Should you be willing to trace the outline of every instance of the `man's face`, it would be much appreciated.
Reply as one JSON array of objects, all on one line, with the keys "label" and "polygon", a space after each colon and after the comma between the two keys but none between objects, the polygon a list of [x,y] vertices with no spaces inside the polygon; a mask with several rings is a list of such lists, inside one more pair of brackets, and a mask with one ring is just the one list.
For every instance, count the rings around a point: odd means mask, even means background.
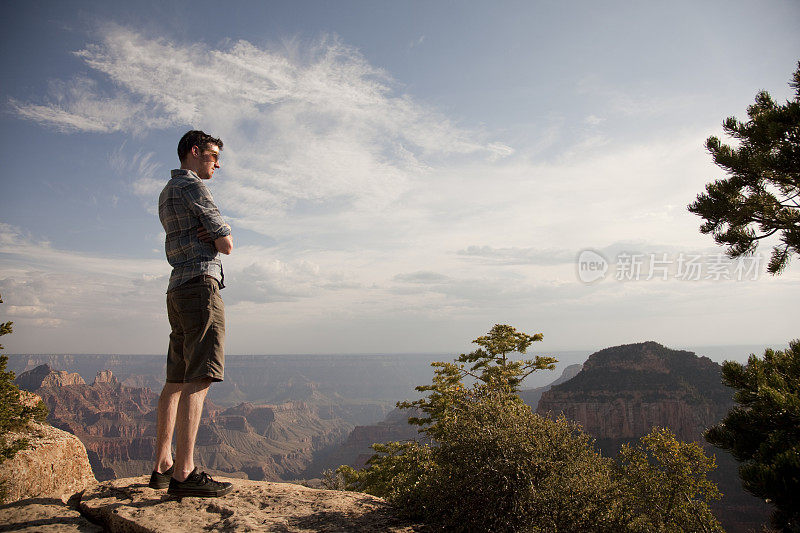
[{"label": "man's face", "polygon": [[197,174],[202,179],[211,179],[216,169],[221,167],[219,160],[219,147],[213,144],[209,144],[203,148],[195,147],[198,151],[198,169]]}]

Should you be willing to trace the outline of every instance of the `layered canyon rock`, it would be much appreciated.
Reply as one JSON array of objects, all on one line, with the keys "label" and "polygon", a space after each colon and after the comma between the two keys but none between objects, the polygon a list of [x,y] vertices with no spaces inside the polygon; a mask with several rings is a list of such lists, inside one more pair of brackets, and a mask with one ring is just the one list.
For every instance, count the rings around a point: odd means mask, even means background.
[{"label": "layered canyon rock", "polygon": [[93,386],[99,383],[105,383],[114,384],[119,383],[117,379],[110,370],[105,369],[97,372],[96,376],[93,382]]},{"label": "layered canyon rock", "polygon": [[[246,403],[224,409],[207,400],[198,434],[195,459],[199,466],[213,473],[223,473],[235,477],[276,481],[312,477],[307,471],[315,454],[344,440],[353,426],[332,414],[332,410],[300,402],[292,402],[276,405],[261,405]],[[154,454],[156,413],[158,394],[148,388],[124,386],[109,370],[100,371],[92,384],[78,383],[64,384],[47,376],[59,373],[43,365],[19,376],[17,384],[42,384],[36,390],[51,410],[48,420],[54,425],[77,435],[86,446],[88,456],[97,479],[103,480],[140,475],[151,471]]]},{"label": "layered canyon rock", "polygon": [[703,442],[702,431],[722,418],[733,405],[732,391],[721,383],[720,366],[709,359],[687,351],[671,350],[653,341],[604,349],[591,355],[579,373],[569,380],[553,387],[542,395],[537,408],[538,414],[562,413],[569,419],[580,423],[585,431],[595,437],[607,453],[614,455],[620,443],[636,439],[649,432],[653,426],[669,427],[681,440]]},{"label": "layered canyon rock", "polygon": [[[225,380],[214,385],[209,392],[209,398],[220,406],[228,407],[244,402],[275,405],[289,402],[300,401],[337,411],[336,415],[355,425],[371,424],[382,419],[398,401],[413,395],[415,386],[429,381],[431,373],[430,363],[439,359],[438,355],[413,354],[349,355],[227,355]],[[98,371],[107,369],[127,387],[148,387],[157,391],[163,386],[165,357],[161,355],[63,355],[10,355],[8,368],[19,375],[43,364],[79,373],[87,383],[91,383]]]},{"label": "layered canyon rock", "polygon": [[45,364],[39,366],[34,369],[24,373],[17,378],[15,382],[20,388],[30,391],[35,391],[42,387],[50,386],[57,387],[72,385],[84,385],[86,381],[77,373],[71,373],[61,370],[53,370],[49,365]]},{"label": "layered canyon rock", "polygon": [[312,477],[319,473],[308,471],[316,453],[338,445],[347,437],[353,426],[339,418],[326,418],[319,416],[318,408],[302,402],[292,402],[278,405],[261,405],[245,403],[226,409],[212,412],[206,421],[202,422],[198,437],[195,457],[208,469],[251,479],[275,481]]},{"label": "layered canyon rock", "polygon": [[408,418],[413,416],[420,417],[423,413],[416,409],[395,409],[387,415],[385,420],[376,424],[355,427],[344,442],[335,450],[319,458],[316,462],[316,470],[321,471],[328,469],[335,469],[341,465],[349,465],[358,468],[365,466],[366,462],[375,452],[371,447],[374,443],[384,443],[394,441],[425,440],[425,435],[419,433],[420,426],[408,424]]}]

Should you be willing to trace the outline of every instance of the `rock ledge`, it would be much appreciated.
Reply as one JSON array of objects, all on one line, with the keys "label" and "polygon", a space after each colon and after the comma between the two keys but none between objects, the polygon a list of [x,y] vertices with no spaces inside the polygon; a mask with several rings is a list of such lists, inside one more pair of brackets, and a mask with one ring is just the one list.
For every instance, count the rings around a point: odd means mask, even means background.
[{"label": "rock ledge", "polygon": [[408,523],[393,517],[389,506],[382,499],[359,493],[314,489],[294,484],[232,479],[234,490],[223,498],[175,498],[168,495],[165,490],[154,490],[147,487],[148,476],[109,481],[87,489],[81,496],[79,504],[80,512],[102,526],[106,531],[127,532],[228,531],[332,532],[386,532],[407,533],[425,531],[423,526]]}]

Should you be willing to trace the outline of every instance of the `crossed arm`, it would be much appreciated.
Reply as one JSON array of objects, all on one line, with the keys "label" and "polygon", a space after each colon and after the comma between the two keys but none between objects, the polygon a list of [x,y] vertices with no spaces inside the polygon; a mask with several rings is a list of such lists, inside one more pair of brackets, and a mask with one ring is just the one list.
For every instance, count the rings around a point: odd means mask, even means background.
[{"label": "crossed arm", "polygon": [[198,229],[198,238],[201,242],[213,244],[217,251],[228,256],[231,252],[233,247],[232,237],[230,234],[216,239],[213,239],[205,228],[201,225]]}]

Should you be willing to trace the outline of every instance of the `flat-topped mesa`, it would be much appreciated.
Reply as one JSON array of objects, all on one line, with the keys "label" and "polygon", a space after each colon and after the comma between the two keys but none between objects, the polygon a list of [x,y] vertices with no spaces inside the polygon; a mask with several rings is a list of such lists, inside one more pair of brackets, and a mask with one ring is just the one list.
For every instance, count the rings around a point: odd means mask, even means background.
[{"label": "flat-topped mesa", "polygon": [[115,384],[119,383],[118,379],[114,376],[111,370],[104,369],[97,372],[97,374],[94,380],[92,385],[95,385],[101,383]]},{"label": "flat-topped mesa", "polygon": [[720,366],[705,357],[699,357],[692,352],[670,349],[651,341],[608,348],[592,354],[584,364],[581,372],[567,382],[553,387],[542,395],[537,410],[540,414],[563,412],[566,417],[581,424],[586,432],[597,438],[601,447],[608,447],[608,452],[615,453],[621,442],[639,438],[655,426],[669,427],[683,440],[702,441],[702,431],[721,418],[732,405],[732,392],[720,382]]},{"label": "flat-topped mesa", "polygon": [[15,384],[22,389],[34,392],[42,387],[60,387],[74,385],[85,385],[83,378],[77,373],[71,373],[61,370],[53,370],[48,364],[44,364],[19,375],[15,380]]}]

